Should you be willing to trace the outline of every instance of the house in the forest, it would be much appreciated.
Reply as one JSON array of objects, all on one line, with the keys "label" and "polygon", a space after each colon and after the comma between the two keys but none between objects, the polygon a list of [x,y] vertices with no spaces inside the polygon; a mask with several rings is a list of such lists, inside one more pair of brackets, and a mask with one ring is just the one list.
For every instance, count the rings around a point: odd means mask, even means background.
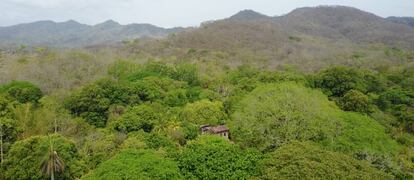
[{"label": "house in the forest", "polygon": [[213,126],[209,125],[204,125],[200,127],[201,134],[209,134],[218,135],[227,139],[229,139],[229,129],[224,125]]}]

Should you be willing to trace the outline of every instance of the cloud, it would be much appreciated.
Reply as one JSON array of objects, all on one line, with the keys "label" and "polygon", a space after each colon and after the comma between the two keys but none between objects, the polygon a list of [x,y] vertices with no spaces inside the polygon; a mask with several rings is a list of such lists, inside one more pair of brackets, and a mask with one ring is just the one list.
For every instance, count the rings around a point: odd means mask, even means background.
[{"label": "cloud", "polygon": [[14,4],[18,6],[28,6],[36,8],[54,8],[61,7],[65,4],[66,0],[5,0],[6,2],[7,3]]}]

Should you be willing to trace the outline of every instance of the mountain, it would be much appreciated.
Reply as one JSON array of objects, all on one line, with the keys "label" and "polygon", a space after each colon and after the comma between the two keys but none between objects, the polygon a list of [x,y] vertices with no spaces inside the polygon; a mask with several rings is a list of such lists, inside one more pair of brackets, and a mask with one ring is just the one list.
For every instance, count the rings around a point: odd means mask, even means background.
[{"label": "mountain", "polygon": [[76,37],[80,33],[85,31],[90,27],[73,21],[69,21],[60,23],[56,23],[51,21],[41,21],[32,23],[23,24],[7,27],[0,28],[0,39],[2,44],[45,44],[43,43],[52,44],[58,44]]},{"label": "mountain", "polygon": [[241,47],[261,51],[268,49],[274,50],[281,47],[289,46],[292,40],[300,40],[304,48],[316,46],[312,40],[325,45],[338,44],[381,44],[404,48],[414,48],[414,28],[410,27],[413,18],[383,18],[371,13],[350,7],[342,6],[321,6],[300,8],[282,16],[269,16],[250,10],[243,10],[226,19],[204,23],[198,28],[185,29],[181,28],[166,29],[148,24],[133,24],[123,25],[111,20],[92,26],[79,23],[73,20],[59,23],[48,21],[43,21],[6,27],[0,27],[0,45],[17,45],[21,44],[69,47],[89,46],[115,43],[125,40],[146,37],[156,38],[165,37],[172,33],[181,34],[166,40],[179,47],[223,49],[236,49]]},{"label": "mountain", "polygon": [[355,43],[381,43],[394,46],[398,46],[414,48],[414,29],[406,25],[395,23],[371,13],[365,12],[355,8],[340,6],[319,6],[321,7],[301,8],[297,9],[286,15],[274,18],[275,22],[283,27],[285,31],[302,33],[307,35],[336,40],[346,40]]},{"label": "mountain", "polygon": [[164,37],[172,33],[180,32],[184,28],[174,28],[168,29],[162,28],[149,24],[134,24],[122,25],[112,20],[109,20],[93,26],[82,24],[72,20],[65,22],[41,21],[31,23],[23,24],[7,27],[0,27],[0,45],[20,45],[18,44],[34,45],[64,47],[74,47],[95,45],[107,43],[114,43],[129,39],[132,39],[144,37],[152,37],[156,38],[160,37]]},{"label": "mountain", "polygon": [[306,71],[312,71],[328,65],[337,64],[345,65],[357,62],[368,66],[377,62],[391,62],[395,63],[402,60],[398,58],[391,58],[387,55],[395,53],[410,59],[414,57],[408,53],[401,53],[407,50],[414,50],[414,29],[407,25],[391,22],[384,18],[354,8],[341,6],[321,6],[323,7],[300,8],[282,16],[265,16],[250,10],[240,12],[229,18],[202,24],[200,27],[187,30],[159,41],[141,42],[135,46],[134,52],[148,52],[152,55],[163,58],[174,56],[180,59],[195,59],[224,61],[231,65],[236,65],[242,62],[250,62],[269,67],[275,67],[285,64],[294,64]]},{"label": "mountain", "polygon": [[412,27],[414,27],[414,17],[399,17],[391,16],[393,17],[388,17],[387,20],[391,21],[391,22],[403,24],[408,25]]},{"label": "mountain", "polygon": [[209,23],[190,31],[183,32],[172,38],[170,40],[175,46],[200,49],[204,48],[217,50],[230,49],[241,49],[239,48],[251,49],[255,51],[274,51],[293,44],[300,44],[305,48],[320,46],[314,43],[321,43],[325,46],[334,46],[339,44],[351,46],[355,44],[383,44],[389,46],[394,46],[404,48],[414,48],[414,28],[402,24],[391,22],[388,20],[370,13],[354,8],[342,6],[321,6],[315,7],[299,8],[283,16],[271,17],[249,10],[241,11],[229,18]]},{"label": "mountain", "polygon": [[243,21],[250,21],[263,20],[267,20],[271,18],[271,17],[264,15],[260,13],[256,12],[252,10],[243,10],[234,15],[229,18],[230,20]]},{"label": "mountain", "polygon": [[118,27],[122,25],[120,24],[119,23],[112,20],[108,20],[106,21],[101,23],[94,26],[95,28],[104,29],[108,29]]}]

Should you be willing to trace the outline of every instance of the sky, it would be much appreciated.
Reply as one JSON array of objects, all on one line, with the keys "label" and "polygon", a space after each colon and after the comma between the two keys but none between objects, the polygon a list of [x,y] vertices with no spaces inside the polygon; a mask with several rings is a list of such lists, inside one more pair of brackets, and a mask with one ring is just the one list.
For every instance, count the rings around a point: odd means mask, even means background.
[{"label": "sky", "polygon": [[192,26],[198,26],[201,22],[225,18],[245,9],[251,9],[264,14],[273,16],[286,14],[296,8],[323,5],[342,5],[355,7],[359,9],[373,13],[383,17],[394,16],[410,16],[414,17],[414,4],[413,0],[0,0],[0,26],[5,26],[42,20],[52,20],[57,22],[61,22],[69,20],[74,20],[81,23],[93,25],[111,19],[122,24],[137,23],[148,23],[163,27]]}]

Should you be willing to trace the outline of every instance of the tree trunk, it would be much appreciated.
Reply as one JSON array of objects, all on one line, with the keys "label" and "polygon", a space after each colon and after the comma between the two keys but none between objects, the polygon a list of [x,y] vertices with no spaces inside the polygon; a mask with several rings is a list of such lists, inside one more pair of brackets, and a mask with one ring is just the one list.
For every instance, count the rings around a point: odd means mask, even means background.
[{"label": "tree trunk", "polygon": [[[53,161],[52,165],[51,178],[51,180],[55,180],[54,179],[55,165]],[[53,153],[53,146],[50,136],[49,137],[49,141],[50,149],[50,153]],[[51,160],[54,161],[54,159]]]},{"label": "tree trunk", "polygon": [[54,172],[55,170],[53,166],[53,169],[51,173],[51,180],[54,180]]},{"label": "tree trunk", "polygon": [[57,119],[55,116],[54,121],[54,133],[57,133]]}]

